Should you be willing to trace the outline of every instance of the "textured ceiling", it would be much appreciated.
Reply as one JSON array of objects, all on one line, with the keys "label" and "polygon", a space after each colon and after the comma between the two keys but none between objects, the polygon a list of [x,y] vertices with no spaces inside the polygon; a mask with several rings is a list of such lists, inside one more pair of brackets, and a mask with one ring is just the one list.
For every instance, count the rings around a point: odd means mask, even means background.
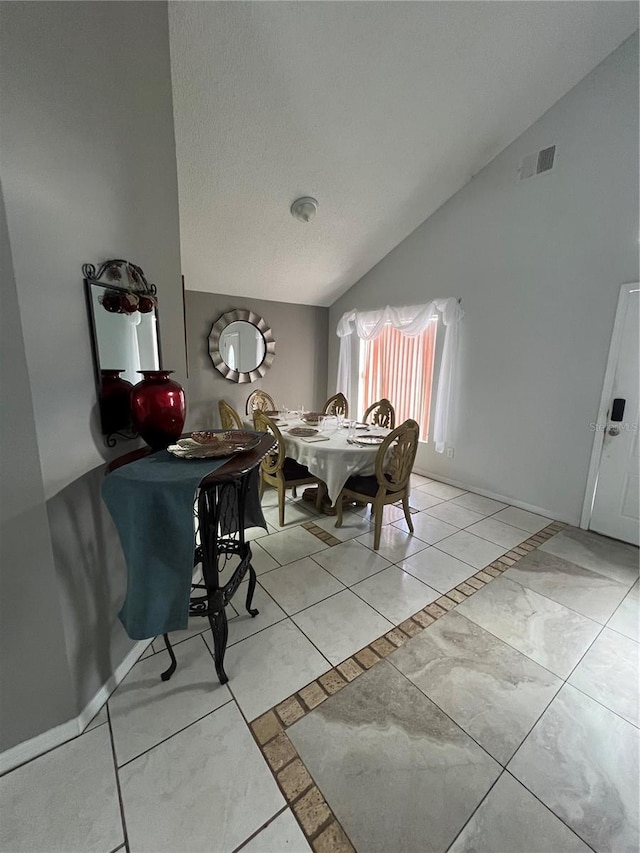
[{"label": "textured ceiling", "polygon": [[[638,6],[631,2],[483,2],[171,2],[169,6],[183,269],[188,289],[327,306],[363,275],[622,42],[637,28]],[[319,200],[318,216],[308,225],[295,221],[288,211],[293,200],[309,194]]]}]

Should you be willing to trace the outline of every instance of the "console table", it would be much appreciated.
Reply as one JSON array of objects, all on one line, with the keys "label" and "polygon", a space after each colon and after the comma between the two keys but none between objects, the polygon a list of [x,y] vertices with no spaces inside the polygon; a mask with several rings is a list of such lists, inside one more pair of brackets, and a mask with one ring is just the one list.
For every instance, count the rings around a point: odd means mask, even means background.
[{"label": "console table", "polygon": [[[225,609],[248,572],[249,576],[246,609],[253,617],[259,612],[251,606],[257,576],[251,562],[251,548],[244,535],[246,521],[265,527],[258,498],[259,464],[276,443],[272,436],[264,434],[254,449],[223,460],[179,460],[166,452],[136,451],[111,463],[103,485],[103,497],[115,521],[128,568],[127,597],[119,616],[128,634],[137,640],[162,633],[171,661],[169,668],[160,676],[167,681],[176,669],[177,663],[168,633],[186,627],[189,615],[208,617],[213,637],[216,672],[221,683],[229,681],[224,668],[228,629]],[[197,489],[197,520],[200,543],[194,550],[193,503]],[[228,581],[221,585],[220,577],[232,558],[239,560]],[[203,583],[192,584],[193,562],[202,563]],[[140,512],[140,496],[150,501],[147,512]]]}]

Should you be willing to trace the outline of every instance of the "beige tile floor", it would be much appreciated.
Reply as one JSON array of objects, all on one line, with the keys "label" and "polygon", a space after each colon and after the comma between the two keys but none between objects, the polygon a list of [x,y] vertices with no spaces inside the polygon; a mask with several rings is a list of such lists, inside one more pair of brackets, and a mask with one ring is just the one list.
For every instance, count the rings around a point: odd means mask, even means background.
[{"label": "beige tile floor", "polygon": [[[0,852],[110,851],[296,853],[312,849],[301,827],[324,807],[277,784],[247,724],[299,690],[316,707],[286,731],[357,853],[409,853],[413,851],[511,853],[637,850],[638,658],[638,550],[572,528],[561,532],[330,698],[317,686],[302,690],[331,669],[550,523],[549,519],[414,474],[412,487],[415,533],[412,537],[393,506],[386,514],[380,551],[374,554],[370,521],[365,509],[347,513],[338,544],[330,546],[301,525],[310,519],[334,534],[333,519],[316,516],[312,505],[289,499],[286,528],[250,531],[258,582],[254,604],[261,612],[254,620],[243,611],[242,588],[229,611],[228,686],[217,684],[206,622],[193,619],[188,631],[175,634],[178,670],[168,684],[158,678],[168,662],[161,642],[154,641],[83,735],[0,778]],[[351,849],[337,823],[311,839],[316,853],[339,853]],[[282,764],[311,781],[294,753],[282,757]],[[267,491],[264,504],[273,508],[273,494]]]}]

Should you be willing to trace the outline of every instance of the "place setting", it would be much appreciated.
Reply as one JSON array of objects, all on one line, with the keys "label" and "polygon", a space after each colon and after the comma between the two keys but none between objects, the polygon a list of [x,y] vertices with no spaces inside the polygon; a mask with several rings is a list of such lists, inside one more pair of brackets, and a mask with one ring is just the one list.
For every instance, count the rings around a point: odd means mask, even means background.
[{"label": "place setting", "polygon": [[288,426],[287,434],[310,443],[329,441],[329,436],[324,434],[329,419],[323,412],[307,411],[302,404],[299,409],[291,410],[283,406],[278,413],[280,420],[273,420],[278,426]]}]

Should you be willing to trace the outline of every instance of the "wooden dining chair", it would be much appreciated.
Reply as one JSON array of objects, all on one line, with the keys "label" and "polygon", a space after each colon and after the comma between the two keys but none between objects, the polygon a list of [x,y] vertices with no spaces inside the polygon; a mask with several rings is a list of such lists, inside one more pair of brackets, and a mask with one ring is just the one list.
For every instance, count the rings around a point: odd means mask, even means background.
[{"label": "wooden dining chair", "polygon": [[278,491],[279,525],[284,526],[286,490],[303,485],[318,484],[318,491],[316,506],[320,503],[322,489],[320,485],[322,481],[312,475],[308,468],[295,460],[285,455],[285,448],[281,433],[273,420],[260,410],[255,410],[253,416],[255,429],[262,432],[268,432],[276,439],[277,445],[263,460],[261,464],[261,473],[260,494],[262,498],[265,483],[276,487]]},{"label": "wooden dining chair", "polygon": [[244,427],[240,415],[229,403],[224,400],[219,400],[218,405],[221,423],[221,425],[224,430],[234,430],[238,429],[242,430]]},{"label": "wooden dining chair", "polygon": [[344,394],[340,392],[338,392],[326,401],[323,407],[323,413],[330,415],[342,415],[347,419],[349,416],[349,407],[348,402]]},{"label": "wooden dining chair", "polygon": [[418,446],[419,426],[416,421],[408,419],[385,437],[378,450],[375,463],[375,474],[367,476],[353,476],[347,480],[336,502],[336,527],[342,527],[342,502],[345,497],[363,503],[371,503],[374,520],[374,550],[378,550],[380,542],[383,512],[384,506],[401,500],[405,516],[410,532],[414,532],[409,506],[409,484]]},{"label": "wooden dining chair", "polygon": [[272,398],[265,392],[259,389],[256,389],[248,396],[246,406],[246,415],[253,415],[253,412],[257,410],[266,411],[275,411],[276,407]]},{"label": "wooden dining chair", "polygon": [[389,399],[383,398],[368,407],[364,414],[363,419],[363,423],[371,423],[372,425],[393,430],[395,427],[395,410]]}]

